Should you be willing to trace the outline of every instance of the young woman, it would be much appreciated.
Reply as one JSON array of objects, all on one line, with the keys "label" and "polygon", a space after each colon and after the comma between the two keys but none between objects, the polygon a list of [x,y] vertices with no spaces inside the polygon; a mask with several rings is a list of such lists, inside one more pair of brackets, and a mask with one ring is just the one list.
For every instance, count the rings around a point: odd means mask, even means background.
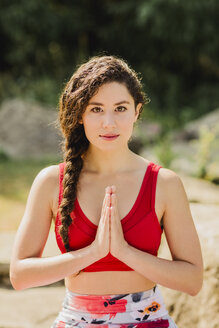
[{"label": "young woman", "polygon": [[[36,177],[30,191],[24,215],[16,236],[11,260],[10,277],[13,287],[19,290],[32,287],[46,285],[65,278],[66,293],[62,309],[51,327],[108,327],[176,327],[165,306],[157,284],[195,296],[201,289],[203,277],[203,264],[199,241],[190,211],[186,194],[179,176],[171,170],[162,167],[136,154],[129,149],[128,143],[133,131],[133,126],[139,117],[148,99],[142,88],[139,76],[124,60],[114,56],[95,56],[78,68],[67,84],[60,98],[59,120],[64,139],[64,159],[61,163],[44,168]],[[56,239],[62,254],[47,258],[40,258],[46,243],[52,220],[54,219]],[[161,259],[157,255],[163,230],[165,233],[173,260]]]}]

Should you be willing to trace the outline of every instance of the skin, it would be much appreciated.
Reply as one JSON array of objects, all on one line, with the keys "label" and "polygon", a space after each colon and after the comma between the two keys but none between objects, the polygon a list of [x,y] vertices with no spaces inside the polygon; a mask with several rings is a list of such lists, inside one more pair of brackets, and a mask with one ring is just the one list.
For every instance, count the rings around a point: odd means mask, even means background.
[{"label": "skin", "polygon": [[[142,104],[138,104],[135,109],[134,100],[128,91],[125,85],[115,82],[105,84],[99,88],[99,90],[96,95],[91,98],[82,117],[82,121],[80,123],[84,125],[85,134],[90,143],[88,150],[84,158],[84,170],[88,170],[97,173],[103,177],[127,170],[133,162],[133,154],[128,147],[128,141],[132,135],[133,130],[133,126],[138,117]],[[99,136],[107,133],[119,134],[119,137],[113,141],[105,141]],[[119,105],[114,105],[124,100],[129,103],[122,103]],[[95,103],[101,104],[103,105],[91,105]]]},{"label": "skin", "polygon": [[[79,181],[80,188],[78,197],[80,204],[85,204],[86,211],[90,212],[88,216],[98,227],[95,239],[90,245],[81,249],[48,258],[41,258],[51,225],[52,219],[56,217],[59,188],[59,172],[57,164],[42,170],[36,177],[30,190],[24,215],[16,235],[11,258],[10,275],[11,283],[15,289],[23,289],[38,286],[46,285],[64,278],[66,285],[72,292],[90,294],[131,293],[149,289],[158,284],[196,296],[202,287],[203,275],[203,263],[199,241],[190,210],[188,200],[181,180],[177,174],[169,169],[161,168],[158,173],[155,204],[155,212],[159,221],[163,218],[164,231],[173,260],[163,259],[137,249],[128,244],[124,238],[121,221],[135,200],[141,184],[148,161],[129,150],[128,141],[133,131],[133,124],[136,122],[141,104],[135,108],[133,99],[124,85],[116,82],[112,82],[101,86],[95,96],[91,98],[80,123],[84,125],[85,132],[90,144],[87,152],[84,157],[84,164]],[[78,271],[107,255],[109,251],[114,256],[131,267],[135,271],[82,272],[76,277]],[[106,133],[116,133],[120,136],[113,141],[105,141],[98,136]],[[126,100],[129,104],[114,105],[117,103]],[[91,101],[102,105],[91,105]],[[126,110],[122,109],[118,106],[125,106]]]}]

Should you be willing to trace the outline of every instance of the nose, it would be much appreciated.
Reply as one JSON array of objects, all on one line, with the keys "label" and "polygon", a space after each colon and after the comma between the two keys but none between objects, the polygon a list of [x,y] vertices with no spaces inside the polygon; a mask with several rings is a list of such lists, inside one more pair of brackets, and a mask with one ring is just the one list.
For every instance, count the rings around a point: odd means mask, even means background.
[{"label": "nose", "polygon": [[103,119],[103,123],[102,123],[104,128],[108,128],[107,127],[111,128],[116,126],[115,119],[113,115],[114,114],[109,113],[105,115],[104,115]]}]

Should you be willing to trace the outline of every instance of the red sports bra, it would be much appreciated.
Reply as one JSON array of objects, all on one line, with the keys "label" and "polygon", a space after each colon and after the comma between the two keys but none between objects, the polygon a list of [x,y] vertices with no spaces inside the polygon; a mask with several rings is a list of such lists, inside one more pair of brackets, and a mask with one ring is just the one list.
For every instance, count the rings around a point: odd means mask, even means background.
[{"label": "red sports bra", "polygon": [[[140,190],[133,206],[129,212],[121,221],[125,240],[132,246],[138,249],[149,253],[156,256],[160,245],[163,229],[160,225],[155,210],[155,198],[156,184],[158,172],[162,166],[157,165],[149,161],[141,186]],[[86,247],[94,241],[97,229],[97,226],[89,220],[83,212],[76,197],[75,203],[75,207],[70,215],[75,222],[69,226],[69,243],[71,250],[75,250]],[[110,252],[106,256],[88,266],[81,271],[88,271],[86,272],[97,271],[134,271],[134,270],[113,256],[112,256]],[[62,239],[59,233],[59,227],[61,224],[59,212],[57,214],[55,225],[55,231],[57,243],[62,253],[66,252]],[[65,163],[59,163],[60,174],[59,177],[59,206],[62,200],[63,188],[62,183]]]}]

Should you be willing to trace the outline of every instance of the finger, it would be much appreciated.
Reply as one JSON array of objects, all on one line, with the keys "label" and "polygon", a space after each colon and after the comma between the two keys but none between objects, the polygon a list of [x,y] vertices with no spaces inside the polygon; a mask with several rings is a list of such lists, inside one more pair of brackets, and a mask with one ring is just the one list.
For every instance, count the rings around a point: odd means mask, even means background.
[{"label": "finger", "polygon": [[111,188],[112,193],[115,193],[116,191],[116,186],[114,185],[112,185]]},{"label": "finger", "polygon": [[115,216],[115,211],[113,206],[111,206],[110,209],[110,215],[111,219],[110,222],[112,227],[114,227],[115,223],[116,223]]},{"label": "finger", "polygon": [[105,194],[102,207],[101,216],[101,217],[104,216],[104,210],[107,205],[109,202],[109,193],[108,192],[106,193]]},{"label": "finger", "polygon": [[105,222],[105,218],[107,214],[107,207],[109,206],[109,202],[110,196],[109,194],[106,194],[106,197],[104,198],[106,198],[104,207],[103,208],[103,219]]},{"label": "finger", "polygon": [[107,206],[107,211],[105,220],[106,224],[108,227],[109,229],[109,225],[110,213],[110,208],[111,207]]},{"label": "finger", "polygon": [[111,187],[109,186],[108,185],[105,189],[105,193],[111,193]]},{"label": "finger", "polygon": [[[109,197],[109,204],[111,203],[111,187],[109,186],[107,188],[104,189],[106,190],[106,194],[109,194],[110,195],[110,197]],[[110,205],[109,206],[110,206]]]},{"label": "finger", "polygon": [[116,195],[114,194],[111,195],[112,205],[115,206],[116,206]]},{"label": "finger", "polygon": [[114,194],[111,196],[112,200],[112,208],[111,212],[114,219],[115,216],[116,218],[118,214],[117,202],[117,199],[115,194]]},{"label": "finger", "polygon": [[107,220],[109,215],[110,215],[109,211],[110,212],[109,208],[110,206],[110,196],[108,193],[107,198],[106,205],[106,209],[104,218],[106,218],[103,220]]},{"label": "finger", "polygon": [[105,193],[104,197],[103,206],[105,205],[107,195],[110,194],[110,187],[106,187],[105,189]]},{"label": "finger", "polygon": [[109,229],[109,224],[110,212],[110,208],[108,205],[106,208],[106,213],[104,217],[104,224],[106,229]]}]

